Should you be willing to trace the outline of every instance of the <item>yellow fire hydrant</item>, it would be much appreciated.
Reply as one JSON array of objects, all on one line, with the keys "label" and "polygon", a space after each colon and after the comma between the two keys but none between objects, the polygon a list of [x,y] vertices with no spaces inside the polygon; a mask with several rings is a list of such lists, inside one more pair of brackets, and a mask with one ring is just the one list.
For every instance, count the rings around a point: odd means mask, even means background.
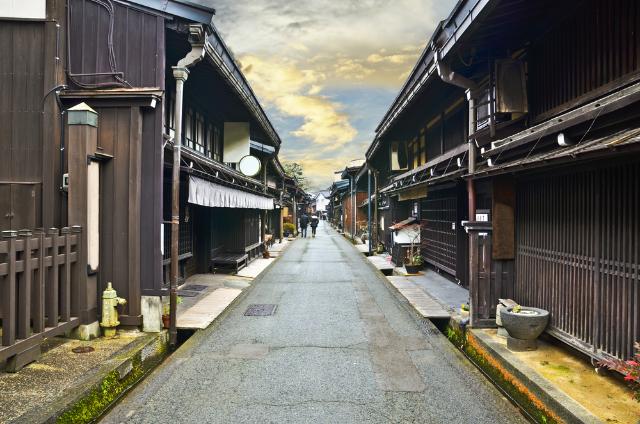
[{"label": "yellow fire hydrant", "polygon": [[103,327],[105,337],[114,337],[116,334],[116,328],[119,324],[117,306],[126,304],[126,299],[118,297],[116,292],[112,287],[112,283],[109,281],[107,288],[104,290],[102,298],[103,302],[102,307],[102,316],[101,327]]}]

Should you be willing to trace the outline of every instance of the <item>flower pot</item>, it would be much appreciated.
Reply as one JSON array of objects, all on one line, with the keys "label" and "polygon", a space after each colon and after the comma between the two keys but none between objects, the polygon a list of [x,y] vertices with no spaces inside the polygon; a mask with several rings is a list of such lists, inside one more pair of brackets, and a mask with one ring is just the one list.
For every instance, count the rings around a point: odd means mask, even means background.
[{"label": "flower pot", "polygon": [[549,317],[548,311],[541,309],[529,307],[521,307],[521,311],[517,313],[513,312],[513,308],[502,309],[500,313],[501,321],[509,336],[507,340],[507,347],[512,350],[518,351],[527,350],[535,350],[537,346],[536,340],[545,329],[548,323]]},{"label": "flower pot", "polygon": [[168,329],[170,326],[170,315],[162,315],[162,318],[163,328]]},{"label": "flower pot", "polygon": [[405,264],[404,266],[407,273],[410,274],[417,274],[421,268],[421,265],[417,265]]}]

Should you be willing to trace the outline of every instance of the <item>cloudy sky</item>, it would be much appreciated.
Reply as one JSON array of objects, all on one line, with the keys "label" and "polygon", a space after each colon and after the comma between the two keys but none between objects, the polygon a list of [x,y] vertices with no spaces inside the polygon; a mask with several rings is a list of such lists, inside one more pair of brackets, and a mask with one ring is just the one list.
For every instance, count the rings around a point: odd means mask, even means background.
[{"label": "cloudy sky", "polygon": [[281,160],[301,162],[313,189],[325,188],[331,183],[334,170],[343,169],[348,161],[362,157],[374,134],[374,130],[394,98],[438,22],[446,16],[455,4],[454,0],[327,0],[300,1],[281,0],[198,0],[216,9],[215,24],[239,62],[245,74],[283,140]]}]

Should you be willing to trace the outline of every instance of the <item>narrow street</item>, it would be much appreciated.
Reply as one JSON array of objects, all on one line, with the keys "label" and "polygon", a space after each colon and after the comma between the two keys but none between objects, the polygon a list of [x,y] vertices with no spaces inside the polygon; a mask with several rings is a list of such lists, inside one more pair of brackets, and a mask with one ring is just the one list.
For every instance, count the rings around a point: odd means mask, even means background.
[{"label": "narrow street", "polygon": [[[316,238],[299,239],[257,280],[251,292],[224,317],[207,330],[195,336],[134,390],[102,420],[106,423],[134,422],[139,423],[191,422],[195,423],[284,422],[312,423],[397,422],[513,423],[525,420],[453,347],[444,337],[428,326],[424,331],[387,288],[383,279],[349,243],[326,224],[321,222]],[[276,304],[274,316],[244,316],[250,304]]]}]

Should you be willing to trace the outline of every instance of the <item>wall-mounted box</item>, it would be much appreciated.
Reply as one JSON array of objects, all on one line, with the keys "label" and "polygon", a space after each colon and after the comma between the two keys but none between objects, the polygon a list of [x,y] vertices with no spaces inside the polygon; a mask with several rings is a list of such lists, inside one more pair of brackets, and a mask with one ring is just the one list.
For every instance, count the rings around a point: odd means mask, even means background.
[{"label": "wall-mounted box", "polygon": [[0,19],[45,19],[46,17],[46,0],[0,0]]}]

